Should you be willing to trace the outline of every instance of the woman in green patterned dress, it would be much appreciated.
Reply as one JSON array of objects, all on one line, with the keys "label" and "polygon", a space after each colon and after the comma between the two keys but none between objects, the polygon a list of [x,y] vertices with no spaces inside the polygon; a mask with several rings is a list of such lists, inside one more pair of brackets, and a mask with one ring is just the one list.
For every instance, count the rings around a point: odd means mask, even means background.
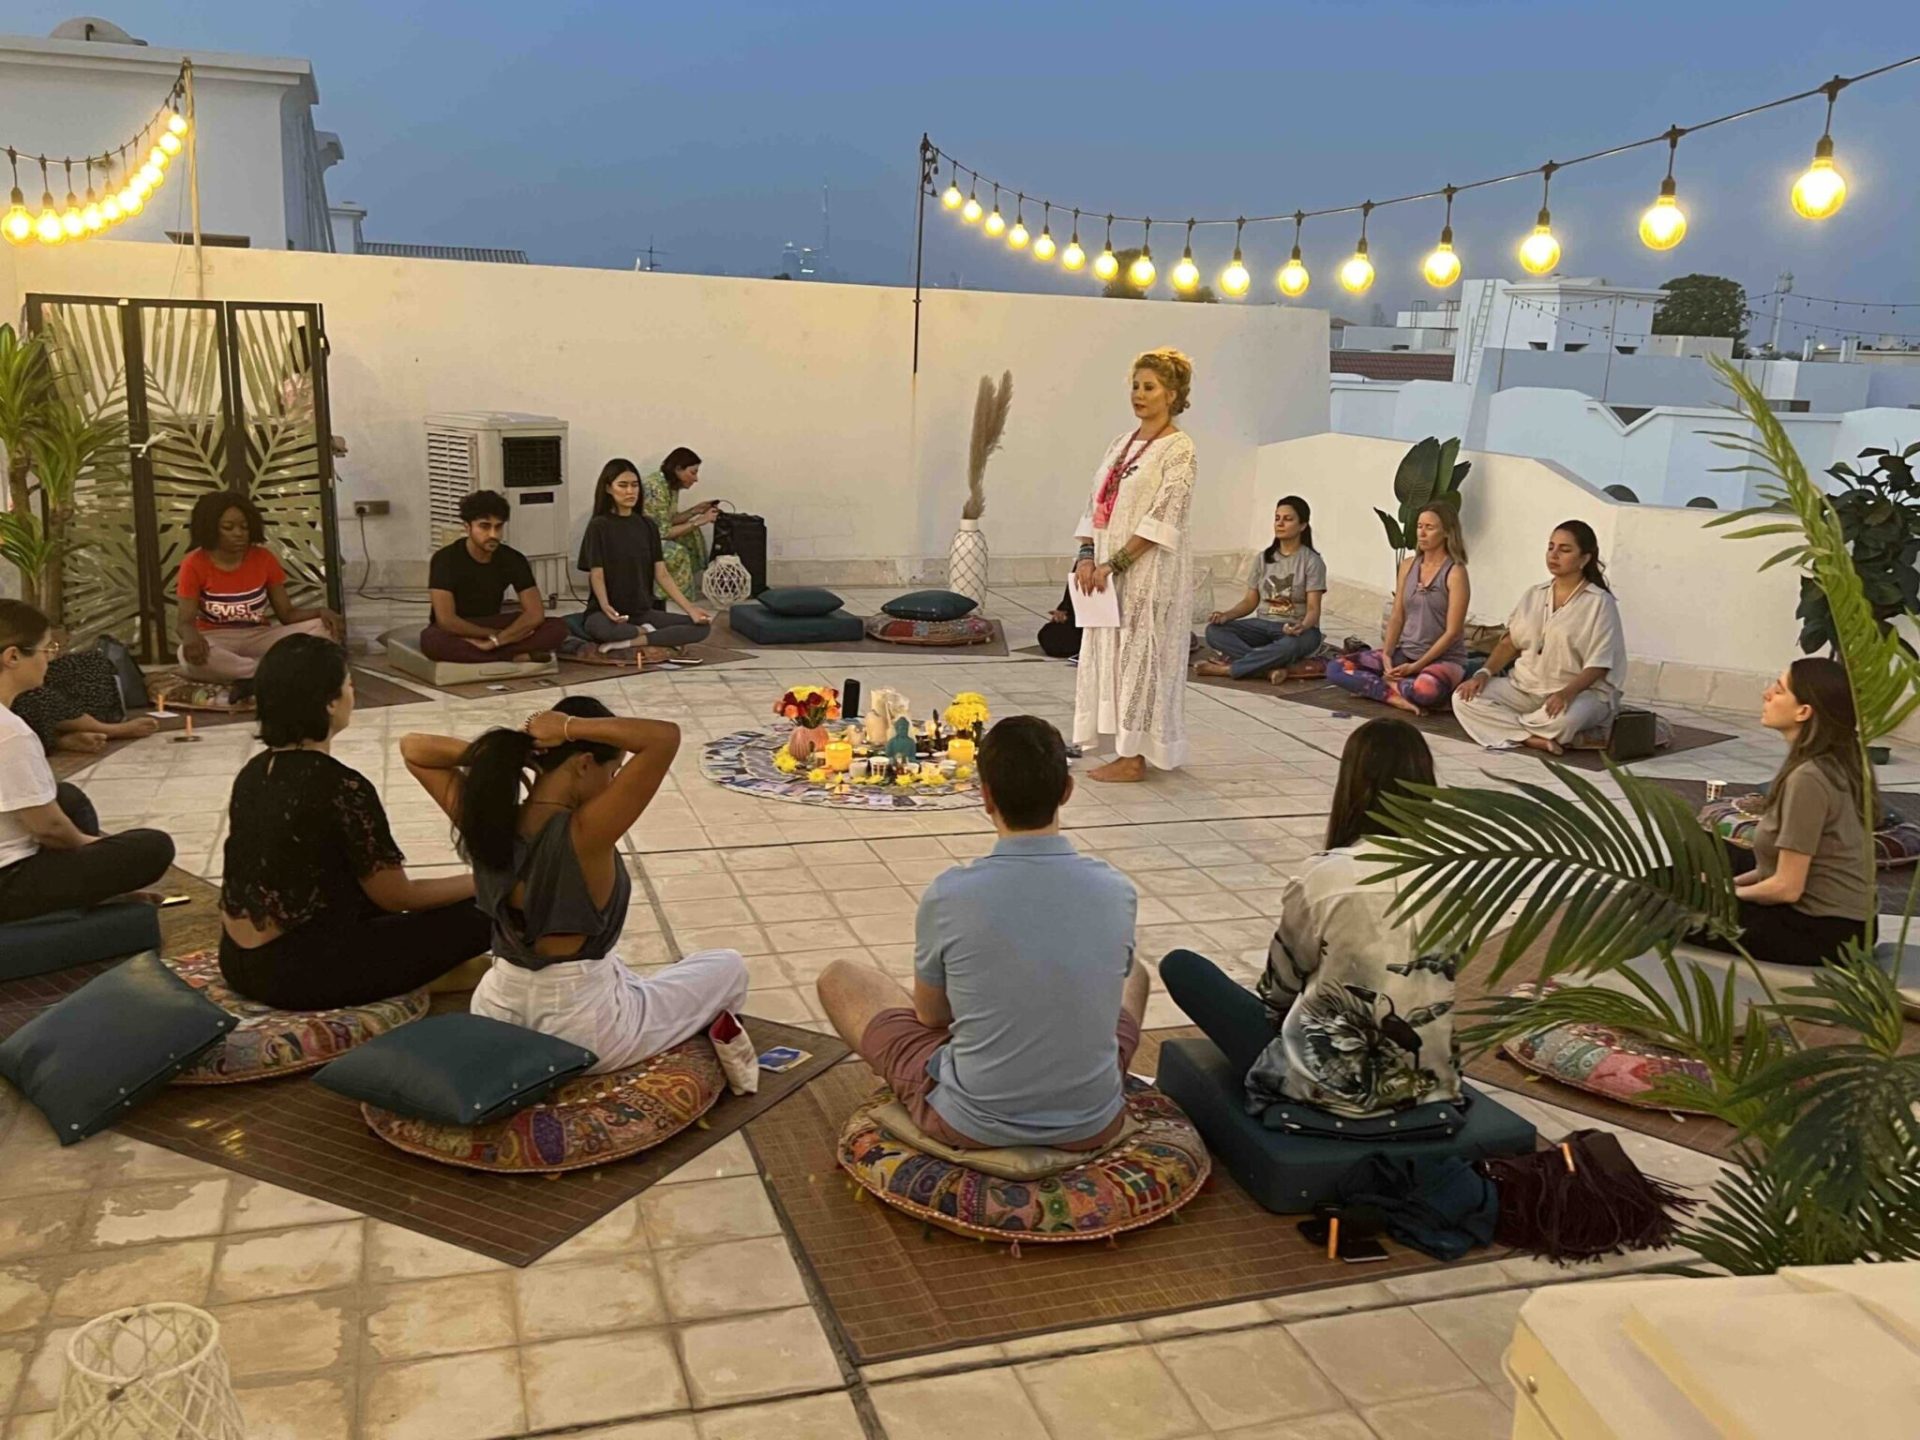
[{"label": "woman in green patterned dress", "polygon": [[663,461],[661,469],[642,478],[642,510],[656,524],[663,542],[663,559],[676,585],[689,596],[706,564],[707,544],[700,528],[711,524],[717,513],[718,501],[703,502],[688,509],[675,509],[681,493],[698,483],[701,457],[685,446],[674,448]]}]

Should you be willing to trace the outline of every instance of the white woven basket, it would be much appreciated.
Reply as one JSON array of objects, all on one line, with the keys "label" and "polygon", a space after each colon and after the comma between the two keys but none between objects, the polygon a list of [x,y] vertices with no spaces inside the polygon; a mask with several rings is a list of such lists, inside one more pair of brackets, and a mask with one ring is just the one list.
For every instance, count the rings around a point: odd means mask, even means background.
[{"label": "white woven basket", "polygon": [[67,1349],[68,1364],[55,1421],[55,1440],[244,1440],[244,1431],[216,1321],[202,1309],[180,1303],[156,1303],[111,1313],[88,1322],[71,1337]]}]

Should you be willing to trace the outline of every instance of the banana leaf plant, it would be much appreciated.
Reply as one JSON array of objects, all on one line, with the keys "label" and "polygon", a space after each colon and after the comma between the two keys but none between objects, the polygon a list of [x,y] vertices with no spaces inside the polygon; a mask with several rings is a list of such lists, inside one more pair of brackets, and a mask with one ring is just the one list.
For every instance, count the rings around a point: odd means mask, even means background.
[{"label": "banana leaf plant", "polygon": [[1383,524],[1389,543],[1396,552],[1396,567],[1401,556],[1415,548],[1419,511],[1434,503],[1446,503],[1458,508],[1460,487],[1471,468],[1471,462],[1457,460],[1460,443],[1458,437],[1442,442],[1430,435],[1413,445],[1399,463],[1394,482],[1394,493],[1399,505],[1397,516],[1376,507],[1375,512]]},{"label": "banana leaf plant", "polygon": [[[1663,1079],[1647,1100],[1715,1115],[1737,1129],[1733,1163],[1681,1231],[1680,1242],[1715,1270],[1752,1275],[1789,1265],[1920,1258],[1920,1056],[1899,1053],[1904,1034],[1898,963],[1884,969],[1862,944],[1778,992],[1742,946],[1725,851],[1672,792],[1615,767],[1618,804],[1590,780],[1560,765],[1551,767],[1559,788],[1525,783],[1512,790],[1419,787],[1385,800],[1376,879],[1405,878],[1394,912],[1416,927],[1421,950],[1456,950],[1497,982],[1545,937],[1538,979],[1556,982],[1539,995],[1498,998],[1474,1008],[1462,1044],[1476,1052],[1545,1026],[1589,1021],[1633,1032],[1701,1063],[1705,1078]],[[1887,736],[1920,705],[1920,665],[1882,623],[1864,591],[1833,503],[1813,481],[1762,396],[1736,369],[1715,360],[1751,433],[1718,438],[1764,478],[1765,520],[1728,537],[1789,536],[1792,543],[1770,563],[1793,563],[1827,596],[1837,652],[1854,690],[1865,774],[1867,746]],[[1767,998],[1746,1008],[1737,997],[1733,968],[1717,972],[1675,953],[1682,940],[1703,930],[1726,938]],[[1663,984],[1628,963],[1652,952]],[[1899,938],[1904,943],[1916,896],[1910,888]],[[1870,839],[1859,861],[1877,881]]]},{"label": "banana leaf plant", "polygon": [[9,513],[20,516],[28,512],[30,497],[31,433],[40,423],[53,395],[53,374],[44,342],[37,335],[22,339],[11,324],[0,324],[0,448],[6,452]]}]

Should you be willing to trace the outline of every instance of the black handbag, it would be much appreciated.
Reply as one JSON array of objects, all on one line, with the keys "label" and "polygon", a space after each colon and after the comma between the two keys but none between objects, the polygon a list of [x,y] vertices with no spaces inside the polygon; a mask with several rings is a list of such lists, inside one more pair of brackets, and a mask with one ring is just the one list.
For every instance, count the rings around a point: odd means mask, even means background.
[{"label": "black handbag", "polygon": [[125,714],[117,719],[124,719],[126,714],[143,713],[151,702],[144,674],[126,646],[111,634],[103,634],[96,639],[94,648],[110,662],[113,668],[115,683]]},{"label": "black handbag", "polygon": [[768,588],[767,575],[767,530],[764,517],[733,511],[721,511],[715,516],[709,558],[713,559],[725,555],[734,555],[748,571],[751,581],[751,596],[757,596]]}]

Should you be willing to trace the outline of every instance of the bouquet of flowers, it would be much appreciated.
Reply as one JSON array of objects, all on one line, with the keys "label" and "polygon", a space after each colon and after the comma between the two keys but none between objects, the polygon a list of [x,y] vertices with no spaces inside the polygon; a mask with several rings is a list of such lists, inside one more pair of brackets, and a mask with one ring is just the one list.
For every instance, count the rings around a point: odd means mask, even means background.
[{"label": "bouquet of flowers", "polygon": [[774,706],[774,715],[793,721],[796,727],[817,729],[830,719],[838,719],[841,715],[839,692],[828,686],[798,685],[786,692]]},{"label": "bouquet of flowers", "polygon": [[944,717],[949,727],[956,731],[970,731],[975,724],[985,727],[990,721],[989,711],[983,696],[975,692],[958,692],[946,709]]}]

